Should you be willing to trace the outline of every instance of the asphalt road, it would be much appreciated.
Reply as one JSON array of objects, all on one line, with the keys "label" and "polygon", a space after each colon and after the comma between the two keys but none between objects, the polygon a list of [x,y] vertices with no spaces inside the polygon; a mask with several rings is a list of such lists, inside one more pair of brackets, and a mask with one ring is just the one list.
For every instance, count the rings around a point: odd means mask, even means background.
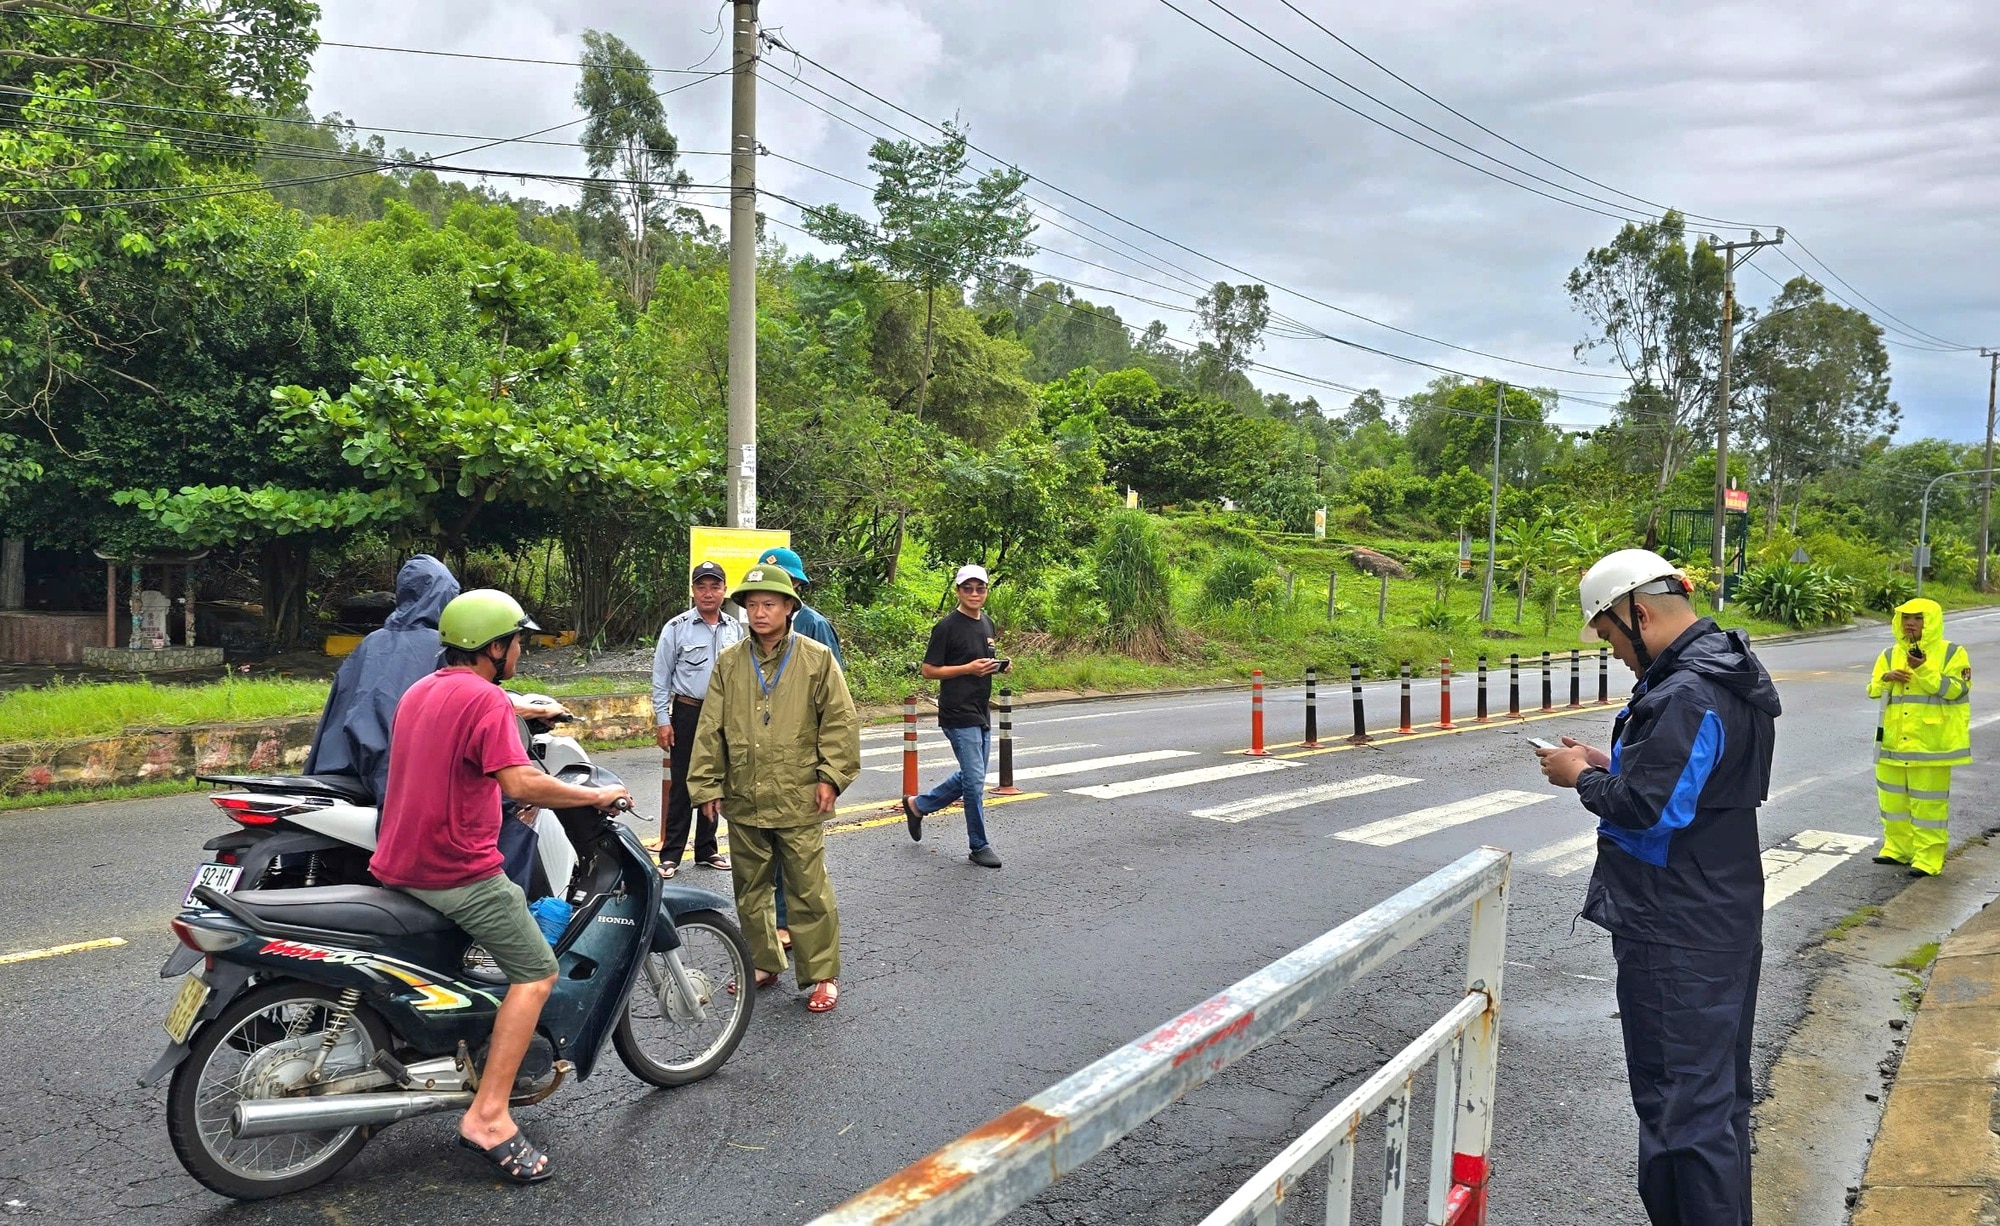
[{"label": "asphalt road", "polygon": [[[896,794],[900,728],[869,731],[865,771],[827,848],[842,913],[844,968],[840,1010],[814,1018],[786,984],[762,999],[750,1034],[730,1064],[707,1083],[653,1092],[608,1057],[593,1078],[520,1115],[561,1169],[551,1186],[503,1189],[450,1145],[452,1119],[432,1116],[387,1129],[330,1185],[281,1203],[237,1207],[201,1189],[173,1160],[163,1125],[164,1091],[133,1088],[164,1042],[159,1026],[175,988],[155,974],[171,943],[164,926],[218,817],[201,796],[77,806],[0,816],[0,855],[12,887],[0,893],[0,955],[112,937],[127,944],[0,964],[0,1031],[12,1049],[0,1068],[0,1214],[47,1221],[379,1223],[445,1214],[473,1222],[800,1223],[1483,843],[1514,850],[1492,1221],[1543,1226],[1638,1220],[1630,1185],[1635,1130],[1625,1096],[1607,935],[1575,918],[1589,873],[1589,819],[1572,797],[1542,783],[1525,736],[1606,738],[1611,712],[1597,709],[1284,760],[1284,767],[1121,795],[1115,784],[1247,764],[1248,695],[1226,694],[1046,707],[1017,718],[1022,797],[988,812],[1004,870],[971,867],[956,816],[934,817],[920,845],[870,805]],[[1014,1215],[1021,1222],[1192,1222],[1457,998],[1464,934],[1456,925],[1395,960],[1345,999],[1237,1065]],[[1770,907],[1757,1059],[1766,1068],[1802,1010],[1819,934],[1849,911],[1906,887],[1903,876],[1867,862],[1878,828],[1868,770],[1874,710],[1861,688],[1885,630],[1774,644],[1762,653],[1784,696],[1772,802],[1761,811],[1763,842],[1788,894]],[[1995,798],[1993,768],[1982,762],[1957,772],[1954,838],[1983,834]],[[1953,618],[1949,634],[1981,664],[2000,637],[2000,612]],[[629,750],[604,756],[642,798],[658,794],[658,753]],[[1301,693],[1275,689],[1266,710],[1273,743],[1299,739]],[[1286,809],[1284,794],[1369,776],[1373,790]],[[1322,732],[1332,738],[1349,721],[1345,684],[1322,700]],[[1394,726],[1394,685],[1369,688],[1370,726]],[[941,740],[925,725],[926,785],[949,771]],[[1437,718],[1435,684],[1417,684],[1418,724]],[[1455,690],[1461,721],[1473,706],[1468,676]],[[1975,730],[1975,752],[1991,755],[1996,730]],[[1539,705],[1538,679],[1526,675],[1527,706]],[[694,882],[722,886],[726,878],[688,869]],[[1975,720],[1997,707],[1976,691]],[[1505,710],[1504,670],[1492,703]]]}]

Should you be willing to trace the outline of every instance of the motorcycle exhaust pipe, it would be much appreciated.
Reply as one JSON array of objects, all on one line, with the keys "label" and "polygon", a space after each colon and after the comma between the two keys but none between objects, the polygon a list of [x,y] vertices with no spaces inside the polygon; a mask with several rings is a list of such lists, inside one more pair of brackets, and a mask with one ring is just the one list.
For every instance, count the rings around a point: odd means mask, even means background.
[{"label": "motorcycle exhaust pipe", "polygon": [[314,1098],[292,1098],[242,1101],[234,1108],[229,1121],[230,1134],[241,1140],[303,1132],[386,1124],[421,1115],[468,1108],[474,1097],[473,1091],[451,1092],[392,1092],[331,1095]]}]

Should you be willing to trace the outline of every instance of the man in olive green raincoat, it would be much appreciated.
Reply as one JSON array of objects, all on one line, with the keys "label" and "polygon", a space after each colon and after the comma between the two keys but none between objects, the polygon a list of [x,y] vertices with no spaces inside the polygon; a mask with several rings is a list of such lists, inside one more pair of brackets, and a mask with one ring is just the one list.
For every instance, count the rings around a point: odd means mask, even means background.
[{"label": "man in olive green raincoat", "polygon": [[776,934],[773,880],[781,864],[799,985],[812,990],[806,1006],[815,1013],[832,1010],[838,997],[839,945],[837,909],[825,866],[822,822],[832,815],[837,797],[857,778],[860,767],[858,718],[842,672],[828,648],[791,630],[791,620],[800,604],[789,576],[778,567],[760,565],[749,570],[730,596],[745,610],[751,636],[722,651],[713,670],[697,728],[687,781],[691,803],[727,817],[738,915],[752,950],[758,988],[772,985],[788,962]]},{"label": "man in olive green raincoat", "polygon": [[1970,763],[1970,705],[1971,669],[1965,647],[1945,641],[1941,606],[1920,597],[1903,603],[1894,613],[1895,641],[1877,657],[1867,693],[1881,703],[1876,738],[1876,781],[1885,842],[1876,863],[1908,865],[1912,876],[1934,876],[1942,872],[1949,841],[1949,795],[1952,767]]}]

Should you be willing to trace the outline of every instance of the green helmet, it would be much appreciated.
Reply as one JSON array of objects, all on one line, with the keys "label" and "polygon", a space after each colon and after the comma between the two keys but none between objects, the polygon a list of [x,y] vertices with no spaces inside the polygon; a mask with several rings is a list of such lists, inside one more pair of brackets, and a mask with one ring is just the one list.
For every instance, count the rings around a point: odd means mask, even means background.
[{"label": "green helmet", "polygon": [[446,646],[472,651],[521,631],[540,629],[511,595],[495,589],[476,589],[464,592],[450,601],[440,615],[438,626],[441,639]]},{"label": "green helmet", "polygon": [[789,598],[796,603],[799,599],[791,576],[777,564],[761,564],[751,568],[730,594],[730,599],[742,604],[744,595],[755,592],[765,592],[779,594]]}]

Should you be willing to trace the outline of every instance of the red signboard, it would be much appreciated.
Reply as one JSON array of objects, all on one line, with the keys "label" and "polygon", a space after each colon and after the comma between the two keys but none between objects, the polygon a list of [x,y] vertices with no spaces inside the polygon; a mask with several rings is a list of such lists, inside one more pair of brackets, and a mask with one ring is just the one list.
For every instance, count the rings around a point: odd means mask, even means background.
[{"label": "red signboard", "polygon": [[1749,506],[1749,494],[1747,490],[1733,489],[1725,489],[1724,494],[1724,505],[1726,510],[1733,511],[1747,511]]}]

